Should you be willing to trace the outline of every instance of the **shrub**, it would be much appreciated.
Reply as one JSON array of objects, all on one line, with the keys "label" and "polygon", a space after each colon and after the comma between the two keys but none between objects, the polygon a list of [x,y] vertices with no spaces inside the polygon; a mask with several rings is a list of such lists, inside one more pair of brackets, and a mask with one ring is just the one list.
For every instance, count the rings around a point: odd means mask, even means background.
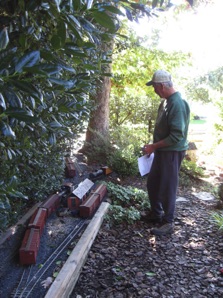
[{"label": "shrub", "polygon": [[110,155],[108,159],[108,163],[112,170],[119,174],[120,176],[124,177],[138,174],[138,169],[137,158],[134,153],[134,149],[132,145],[130,145],[127,147],[122,149],[120,148],[116,148]]},{"label": "shrub", "polygon": [[131,187],[126,187],[122,186],[109,182],[107,185],[109,196],[112,201],[108,215],[106,216],[107,220],[111,224],[115,224],[119,223],[124,222],[131,224],[135,221],[140,219],[140,212],[146,209],[150,208],[147,192],[143,190]]},{"label": "shrub", "polygon": [[218,225],[219,230],[221,230],[222,232],[223,228],[223,213],[221,212],[217,213],[219,212],[216,212],[212,213],[212,220],[216,225],[217,227]]},{"label": "shrub", "polygon": [[196,163],[192,161],[187,161],[189,160],[184,159],[182,163],[181,170],[183,172],[188,175],[193,177],[196,178],[204,177],[204,172],[202,168],[198,167]]},{"label": "shrub", "polygon": [[128,125],[124,126],[117,127],[111,131],[111,142],[113,146],[113,150],[110,153],[108,159],[108,163],[111,168],[117,173],[123,177],[134,175],[138,175],[138,157],[142,154],[141,149],[142,145],[146,143],[146,136],[148,136],[148,132],[144,126],[136,125]]},{"label": "shrub", "polygon": [[204,177],[204,173],[203,169],[197,166],[195,162],[184,159],[182,163],[182,164],[179,177],[179,182],[180,186],[187,187],[193,187],[194,183],[194,180],[197,179]]}]

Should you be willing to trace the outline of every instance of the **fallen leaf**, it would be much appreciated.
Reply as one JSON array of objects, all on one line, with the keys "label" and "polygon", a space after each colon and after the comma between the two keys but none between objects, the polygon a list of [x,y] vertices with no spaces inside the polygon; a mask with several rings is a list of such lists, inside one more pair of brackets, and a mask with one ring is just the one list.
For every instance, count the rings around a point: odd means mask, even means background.
[{"label": "fallen leaf", "polygon": [[156,275],[155,273],[151,272],[147,272],[146,275],[150,277],[152,277]]},{"label": "fallen leaf", "polygon": [[41,284],[45,289],[49,287],[52,283],[53,282],[53,278],[51,277],[47,277],[46,280],[42,281]]}]

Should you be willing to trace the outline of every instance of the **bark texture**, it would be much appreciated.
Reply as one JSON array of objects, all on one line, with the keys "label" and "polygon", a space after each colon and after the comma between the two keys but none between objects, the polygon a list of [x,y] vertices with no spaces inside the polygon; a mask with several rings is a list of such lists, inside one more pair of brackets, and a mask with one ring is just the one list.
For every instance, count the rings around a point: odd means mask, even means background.
[{"label": "bark texture", "polygon": [[95,107],[96,108],[92,111],[88,126],[88,128],[86,134],[86,142],[88,143],[97,142],[98,134],[102,135],[103,137],[108,138],[109,132],[109,102],[111,86],[111,81],[109,77],[103,77],[100,85],[97,89],[97,92],[95,98],[93,98]]}]

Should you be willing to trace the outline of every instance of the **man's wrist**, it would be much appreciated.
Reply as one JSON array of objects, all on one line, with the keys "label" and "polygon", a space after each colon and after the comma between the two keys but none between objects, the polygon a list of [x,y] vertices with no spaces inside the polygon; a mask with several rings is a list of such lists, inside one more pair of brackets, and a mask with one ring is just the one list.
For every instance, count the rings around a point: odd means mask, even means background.
[{"label": "man's wrist", "polygon": [[165,147],[168,145],[162,140],[158,142],[152,144],[155,152],[156,148],[157,149],[164,147]]}]

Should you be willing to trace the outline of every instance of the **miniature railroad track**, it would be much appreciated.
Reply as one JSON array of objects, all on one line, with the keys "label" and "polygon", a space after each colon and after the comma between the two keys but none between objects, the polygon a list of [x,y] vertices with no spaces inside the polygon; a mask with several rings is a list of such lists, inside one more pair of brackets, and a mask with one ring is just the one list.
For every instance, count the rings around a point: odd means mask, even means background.
[{"label": "miniature railroad track", "polygon": [[56,249],[53,253],[46,261],[41,268],[39,268],[35,273],[33,269],[36,266],[30,266],[27,268],[25,268],[22,275],[18,285],[11,295],[12,298],[21,298],[34,297],[33,292],[38,290],[42,287],[41,283],[49,276],[49,272],[53,272],[55,266],[55,262],[62,253],[66,250],[68,245],[70,245],[72,241],[76,238],[79,232],[83,229],[87,222],[86,220],[82,219],[77,221],[75,228],[72,231],[61,243]]}]

